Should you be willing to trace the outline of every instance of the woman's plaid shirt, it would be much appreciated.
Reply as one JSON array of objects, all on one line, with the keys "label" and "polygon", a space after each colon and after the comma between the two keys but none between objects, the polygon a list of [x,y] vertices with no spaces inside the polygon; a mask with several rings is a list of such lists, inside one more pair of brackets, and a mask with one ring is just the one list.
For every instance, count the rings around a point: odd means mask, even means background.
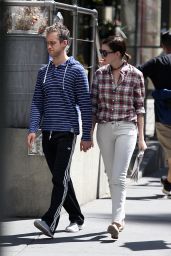
[{"label": "woman's plaid shirt", "polygon": [[106,65],[98,69],[95,73],[94,79],[92,84],[91,95],[92,99],[93,115],[97,123],[116,121],[132,121],[136,122],[137,118],[137,114],[145,113],[144,105],[144,101],[145,91],[143,74],[137,69],[131,65],[125,62],[124,66],[121,68],[120,75],[121,75],[117,85],[115,85],[110,65]]}]

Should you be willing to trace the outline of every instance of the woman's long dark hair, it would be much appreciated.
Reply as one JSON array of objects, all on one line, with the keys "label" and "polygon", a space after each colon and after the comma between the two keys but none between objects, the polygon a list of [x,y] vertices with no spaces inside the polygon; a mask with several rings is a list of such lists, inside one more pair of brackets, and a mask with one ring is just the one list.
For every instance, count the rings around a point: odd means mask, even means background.
[{"label": "woman's long dark hair", "polygon": [[127,62],[128,60],[132,58],[131,57],[126,51],[126,44],[124,40],[121,36],[109,36],[109,37],[103,40],[102,43],[103,44],[104,44],[108,45],[110,49],[114,52],[120,51],[118,52],[120,52],[122,57],[126,57]]}]

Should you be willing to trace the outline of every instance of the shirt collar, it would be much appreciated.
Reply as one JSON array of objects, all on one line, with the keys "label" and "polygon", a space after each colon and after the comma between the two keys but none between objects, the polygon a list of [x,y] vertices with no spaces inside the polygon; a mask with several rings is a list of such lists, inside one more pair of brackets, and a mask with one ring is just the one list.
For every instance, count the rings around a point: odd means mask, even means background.
[{"label": "shirt collar", "polygon": [[[122,67],[121,68],[120,73],[124,73],[128,71],[128,64],[124,59],[124,63]],[[106,70],[110,73],[112,73],[112,69],[110,64],[107,64],[106,66]]]}]

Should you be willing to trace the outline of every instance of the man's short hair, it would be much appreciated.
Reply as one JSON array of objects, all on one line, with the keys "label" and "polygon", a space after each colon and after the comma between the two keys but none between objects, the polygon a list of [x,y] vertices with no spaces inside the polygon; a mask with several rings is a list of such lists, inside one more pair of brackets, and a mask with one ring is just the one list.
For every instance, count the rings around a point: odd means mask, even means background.
[{"label": "man's short hair", "polygon": [[171,48],[171,31],[169,30],[161,34],[161,44],[162,44],[166,47]]},{"label": "man's short hair", "polygon": [[57,23],[56,23],[46,28],[46,36],[51,33],[53,32],[57,32],[58,38],[60,41],[67,40],[69,45],[70,41],[70,32],[67,27],[60,22],[59,22]]}]

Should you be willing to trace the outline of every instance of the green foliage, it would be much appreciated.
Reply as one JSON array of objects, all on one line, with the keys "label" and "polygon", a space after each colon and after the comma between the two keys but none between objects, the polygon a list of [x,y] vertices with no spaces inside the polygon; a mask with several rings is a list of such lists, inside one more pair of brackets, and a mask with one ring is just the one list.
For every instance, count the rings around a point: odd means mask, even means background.
[{"label": "green foliage", "polygon": [[105,38],[109,36],[114,35],[115,31],[115,27],[112,22],[107,21],[107,22],[99,24],[99,35],[101,39]]}]

